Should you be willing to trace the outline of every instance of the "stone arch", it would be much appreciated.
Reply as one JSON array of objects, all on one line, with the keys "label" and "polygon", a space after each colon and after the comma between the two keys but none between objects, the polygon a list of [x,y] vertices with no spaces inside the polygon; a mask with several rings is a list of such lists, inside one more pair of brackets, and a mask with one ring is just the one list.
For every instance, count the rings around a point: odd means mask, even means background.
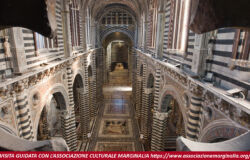
[{"label": "stone arch", "polygon": [[180,108],[180,110],[182,113],[183,119],[184,117],[185,125],[187,121],[186,109],[183,105],[182,98],[178,95],[182,95],[180,94],[179,94],[177,90],[171,85],[165,85],[162,90],[160,94],[159,102],[157,110],[160,111],[161,111],[161,105],[162,99],[163,99],[165,95],[169,94],[169,95],[173,96],[174,100],[175,98],[178,103]]},{"label": "stone arch", "polygon": [[134,42],[134,37],[135,39],[134,34],[134,32],[132,32],[126,28],[124,27],[120,27],[116,26],[114,27],[110,27],[107,29],[101,32],[100,35],[101,42],[105,42],[103,41],[107,38],[106,37],[113,33],[118,32],[122,33],[129,37],[132,42]]},{"label": "stone arch", "polygon": [[43,115],[47,117],[47,126],[49,137],[61,137],[63,136],[62,123],[62,118],[65,113],[63,112],[65,112],[67,108],[64,96],[63,95],[61,92],[54,92],[50,97],[47,103],[45,110],[45,115]]},{"label": "stone arch", "polygon": [[74,102],[75,106],[74,104],[75,119],[76,131],[78,141],[79,139],[80,141],[82,137],[81,133],[82,123],[81,125],[81,120],[80,115],[81,117],[80,99],[81,98],[79,94],[79,92],[82,92],[84,87],[83,80],[83,76],[82,78],[81,74],[77,74],[74,79],[73,84],[73,94]]},{"label": "stone arch", "polygon": [[77,97],[78,99],[77,92],[78,92],[77,89],[80,88],[84,88],[83,78],[81,74],[77,74],[74,79],[73,84],[73,94],[75,107],[78,106],[78,102]]},{"label": "stone arch", "polygon": [[85,75],[83,70],[82,69],[78,69],[75,73],[74,71],[74,77],[73,75],[74,78],[72,79],[75,79],[77,75],[81,76],[83,83],[84,81],[84,75]]},{"label": "stone arch", "polygon": [[63,84],[62,84],[56,83],[58,84],[54,84],[45,94],[46,95],[42,97],[44,103],[42,103],[35,118],[34,124],[34,128],[36,128],[35,133],[35,138],[37,138],[39,125],[39,122],[44,111],[48,112],[48,110],[50,107],[51,102],[53,98],[54,97],[58,103],[60,107],[60,113],[63,114],[63,112],[68,112],[69,110],[68,105],[69,107],[69,98],[66,89]]},{"label": "stone arch", "polygon": [[172,151],[176,150],[176,140],[178,136],[184,136],[185,138],[186,130],[186,117],[185,110],[183,114],[183,107],[181,102],[182,102],[180,97],[176,90],[171,86],[167,85],[162,93],[159,102],[159,106],[158,110],[162,113],[167,113],[168,115],[166,121],[166,129],[164,135],[166,138],[166,142],[164,142],[166,151]]},{"label": "stone arch", "polygon": [[202,131],[198,139],[198,141],[208,143],[212,143],[225,141],[233,138],[239,136],[244,133],[247,132],[247,129],[243,128],[240,126],[236,124],[231,122],[227,119],[219,119],[221,120],[216,120],[208,124]]}]

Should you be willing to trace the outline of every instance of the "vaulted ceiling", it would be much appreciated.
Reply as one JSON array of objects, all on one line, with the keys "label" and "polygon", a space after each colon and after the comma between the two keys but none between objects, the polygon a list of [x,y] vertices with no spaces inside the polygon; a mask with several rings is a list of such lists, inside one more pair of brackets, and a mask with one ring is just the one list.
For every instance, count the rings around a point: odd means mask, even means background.
[{"label": "vaulted ceiling", "polygon": [[114,6],[122,6],[126,8],[132,12],[133,13],[130,13],[135,15],[135,17],[140,17],[143,12],[147,12],[148,8],[148,6],[149,0],[85,0],[84,2],[84,6],[87,6],[90,11],[92,18],[96,19],[97,16],[101,14],[100,13],[104,12],[104,11],[107,7]]},{"label": "vaulted ceiling", "polygon": [[114,32],[114,33],[109,34],[102,43],[103,47],[106,48],[110,42],[114,41],[115,40],[119,40],[124,41],[127,45],[132,46],[133,44],[133,43],[129,37],[123,33],[118,32]]}]

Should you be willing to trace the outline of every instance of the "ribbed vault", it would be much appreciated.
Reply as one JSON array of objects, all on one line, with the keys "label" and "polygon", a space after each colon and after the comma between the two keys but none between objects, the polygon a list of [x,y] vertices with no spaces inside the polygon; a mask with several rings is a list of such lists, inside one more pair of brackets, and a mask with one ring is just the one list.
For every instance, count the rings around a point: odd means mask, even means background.
[{"label": "ribbed vault", "polygon": [[[92,17],[95,18],[97,17],[99,13],[102,13],[107,6],[115,4],[118,5],[125,6],[131,10],[135,15],[137,17],[141,17],[139,16],[143,13],[141,12],[147,12],[148,8],[148,6],[149,0],[86,0],[82,3],[84,3],[84,6],[88,7],[89,10]],[[85,9],[87,9],[86,7]]]}]

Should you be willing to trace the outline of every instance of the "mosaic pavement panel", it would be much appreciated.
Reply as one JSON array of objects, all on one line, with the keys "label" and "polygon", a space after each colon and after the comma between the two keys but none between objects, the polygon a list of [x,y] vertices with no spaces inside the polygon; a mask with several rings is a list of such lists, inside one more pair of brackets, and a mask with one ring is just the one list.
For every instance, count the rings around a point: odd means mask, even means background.
[{"label": "mosaic pavement panel", "polygon": [[101,122],[101,124],[99,132],[98,137],[113,138],[120,138],[133,137],[132,127],[131,123],[131,119],[111,119],[103,118]]},{"label": "mosaic pavement panel", "polygon": [[134,142],[97,142],[95,149],[95,151],[135,151],[135,147]]},{"label": "mosaic pavement panel", "polygon": [[106,104],[105,105],[104,115],[107,116],[113,116],[111,115],[118,116],[129,116],[129,113],[128,104],[122,104],[118,105],[113,103],[108,103]]}]

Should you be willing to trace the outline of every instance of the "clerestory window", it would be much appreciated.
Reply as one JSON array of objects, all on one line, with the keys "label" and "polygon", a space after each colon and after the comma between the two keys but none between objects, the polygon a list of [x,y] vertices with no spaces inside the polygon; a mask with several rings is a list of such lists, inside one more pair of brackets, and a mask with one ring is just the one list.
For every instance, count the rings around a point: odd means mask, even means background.
[{"label": "clerestory window", "polygon": [[77,0],[71,0],[69,5],[70,15],[70,25],[71,35],[72,45],[73,47],[78,46],[80,46],[81,42],[80,35],[80,19],[79,8],[79,4]]}]

